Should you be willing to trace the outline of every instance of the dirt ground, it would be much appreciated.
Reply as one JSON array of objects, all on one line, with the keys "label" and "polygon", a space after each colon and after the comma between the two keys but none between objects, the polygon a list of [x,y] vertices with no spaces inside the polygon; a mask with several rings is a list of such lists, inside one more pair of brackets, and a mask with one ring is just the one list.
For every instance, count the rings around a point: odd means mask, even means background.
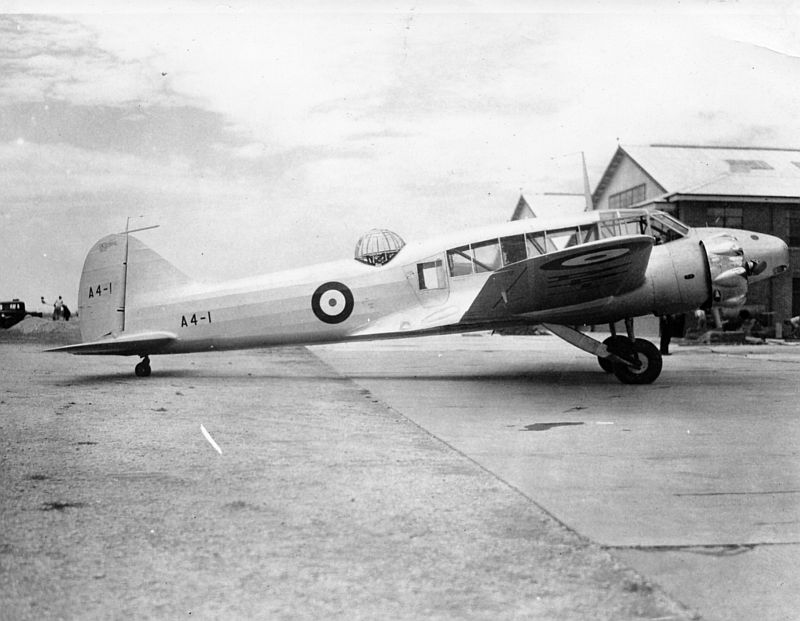
[{"label": "dirt ground", "polygon": [[[0,619],[82,618],[445,619],[691,619],[697,616],[608,553],[564,527],[527,497],[330,368],[304,348],[153,358],[153,377],[135,378],[131,358],[80,357],[42,352],[46,346],[77,340],[77,324],[40,331],[0,333]],[[220,455],[203,436],[202,424],[220,447]]]}]

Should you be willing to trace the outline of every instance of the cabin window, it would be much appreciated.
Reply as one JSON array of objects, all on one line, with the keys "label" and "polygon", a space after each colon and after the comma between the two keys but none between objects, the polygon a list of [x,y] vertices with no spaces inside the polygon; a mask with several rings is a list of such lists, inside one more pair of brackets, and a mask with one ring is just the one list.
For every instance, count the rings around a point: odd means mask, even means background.
[{"label": "cabin window", "polygon": [[424,290],[441,289],[446,287],[446,282],[442,259],[434,259],[417,264],[417,268],[419,284],[419,289]]},{"label": "cabin window", "polygon": [[528,233],[526,237],[528,252],[528,256],[534,256],[544,254],[547,252],[546,240],[544,232],[537,232],[533,233]]},{"label": "cabin window", "polygon": [[524,235],[517,235],[502,238],[500,241],[503,261],[504,266],[514,263],[527,259],[526,241]]},{"label": "cabin window", "polygon": [[568,228],[551,231],[547,231],[547,238],[549,251],[561,250],[578,244],[577,230],[575,226]]},{"label": "cabin window", "polygon": [[455,277],[472,274],[473,268],[472,253],[469,246],[464,246],[448,250],[447,255],[449,271],[451,276]]},{"label": "cabin window", "polygon": [[581,237],[581,243],[587,243],[600,240],[599,228],[597,224],[589,224],[587,225],[581,225],[579,228],[579,233]]},{"label": "cabin window", "polygon": [[498,270],[501,266],[501,259],[499,243],[497,239],[488,241],[472,244],[473,258],[475,266],[475,272],[478,273]]}]

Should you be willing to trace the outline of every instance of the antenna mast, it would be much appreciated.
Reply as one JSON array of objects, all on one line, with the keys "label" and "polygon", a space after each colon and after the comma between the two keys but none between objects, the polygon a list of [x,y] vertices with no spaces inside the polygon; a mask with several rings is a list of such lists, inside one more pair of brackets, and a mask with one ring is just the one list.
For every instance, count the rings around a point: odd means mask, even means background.
[{"label": "antenna mast", "polygon": [[120,233],[125,235],[125,250],[123,266],[122,293],[121,307],[116,310],[122,313],[121,332],[124,332],[125,328],[125,319],[127,288],[127,279],[129,252],[129,234],[135,232],[153,229],[159,227],[159,225],[154,225],[130,230],[129,225],[131,217],[128,215],[126,222],[126,227],[124,232]]},{"label": "antenna mast", "polygon": [[584,194],[585,200],[585,211],[591,211],[594,209],[593,202],[589,181],[585,155],[583,151],[581,151],[582,164],[583,174]]}]

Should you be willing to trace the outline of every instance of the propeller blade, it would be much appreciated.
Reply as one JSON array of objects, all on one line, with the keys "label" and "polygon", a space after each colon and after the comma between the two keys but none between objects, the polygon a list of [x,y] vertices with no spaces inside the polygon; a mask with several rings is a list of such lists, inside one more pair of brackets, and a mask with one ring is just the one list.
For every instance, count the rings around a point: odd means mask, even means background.
[{"label": "propeller blade", "polygon": [[752,260],[746,262],[745,265],[747,276],[756,276],[762,273],[766,269],[767,265],[767,261],[761,261],[757,262]]}]

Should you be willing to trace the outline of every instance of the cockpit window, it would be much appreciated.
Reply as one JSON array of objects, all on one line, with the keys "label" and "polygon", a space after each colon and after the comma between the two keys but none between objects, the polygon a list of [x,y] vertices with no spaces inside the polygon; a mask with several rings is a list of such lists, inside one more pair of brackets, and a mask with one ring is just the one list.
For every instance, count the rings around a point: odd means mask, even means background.
[{"label": "cockpit window", "polygon": [[[540,255],[554,252],[578,245],[615,237],[634,235],[649,235],[653,237],[656,245],[670,242],[685,237],[689,231],[688,227],[663,212],[650,212],[640,209],[624,211],[602,212],[598,221],[563,228],[531,232],[464,245],[447,251],[447,264],[450,276],[455,277],[498,270],[503,266],[518,262]],[[427,270],[424,277],[420,271],[420,288],[428,288],[429,279]]]},{"label": "cockpit window", "polygon": [[686,226],[663,212],[655,212],[627,214],[619,213],[602,217],[598,224],[600,238],[614,237],[625,235],[649,235],[655,238],[655,244],[667,243],[686,236],[689,230]]},{"label": "cockpit window", "polygon": [[670,242],[685,237],[689,230],[684,224],[662,212],[652,212],[650,216],[651,235],[655,238],[656,245]]},{"label": "cockpit window", "polygon": [[599,228],[600,238],[616,237],[618,236],[647,234],[647,218],[645,214],[634,214],[601,219],[599,223]]}]

